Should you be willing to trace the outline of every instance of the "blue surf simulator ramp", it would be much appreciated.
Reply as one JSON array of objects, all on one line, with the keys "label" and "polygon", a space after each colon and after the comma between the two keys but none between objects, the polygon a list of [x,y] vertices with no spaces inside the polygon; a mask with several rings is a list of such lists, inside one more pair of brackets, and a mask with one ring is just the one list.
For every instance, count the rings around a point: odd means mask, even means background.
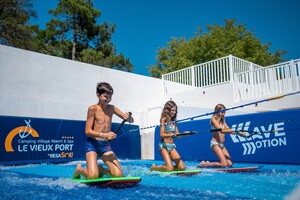
[{"label": "blue surf simulator ramp", "polygon": [[[85,134],[85,121],[70,120],[20,117],[0,116],[0,128],[1,126],[0,142],[1,146],[0,151],[0,164],[2,165],[35,163],[52,162],[67,162],[77,160],[85,160],[85,153],[84,146],[86,137]],[[120,137],[111,142],[112,149],[119,159],[141,159],[140,135],[138,130],[134,132]],[[124,124],[118,133],[118,137],[125,133],[130,129],[137,129],[139,126]],[[112,127],[112,131],[116,130],[119,124],[113,122]]]},{"label": "blue surf simulator ramp", "polygon": [[[239,130],[242,129],[257,132],[261,132],[249,138],[240,137],[236,135],[226,134],[225,146],[229,152],[233,161],[238,162],[274,163],[293,164],[300,164],[300,159],[298,159],[298,155],[300,152],[299,144],[300,138],[300,109],[293,109],[291,110],[276,111],[226,117],[226,123],[233,129]],[[210,119],[205,119],[203,120],[197,120],[182,122],[178,123],[179,132],[190,131],[203,131],[203,132],[178,139],[175,139],[177,150],[184,161],[206,160],[213,161],[217,160],[217,158],[211,150],[210,147],[210,142],[213,134],[209,131],[211,128],[209,123]],[[161,160],[162,158],[158,149],[159,135],[159,126],[155,130],[155,159]]]}]

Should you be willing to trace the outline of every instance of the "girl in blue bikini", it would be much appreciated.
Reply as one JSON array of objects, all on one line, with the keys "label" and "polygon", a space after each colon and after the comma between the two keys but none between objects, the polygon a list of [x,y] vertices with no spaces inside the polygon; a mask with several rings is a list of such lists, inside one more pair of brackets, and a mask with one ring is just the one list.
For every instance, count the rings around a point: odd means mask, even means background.
[{"label": "girl in blue bikini", "polygon": [[[176,145],[174,143],[174,135],[175,135],[179,134],[178,130],[177,125],[176,123],[171,123],[167,125],[161,125],[160,128],[160,134],[161,140],[159,144],[159,148],[163,158],[165,162],[165,165],[157,166],[154,163],[151,167],[150,170],[161,171],[175,171],[173,170],[180,171],[185,170],[185,166],[181,158],[176,149]],[[177,107],[176,103],[172,101],[168,101],[165,105],[162,112],[161,116],[160,123],[163,124],[170,122],[176,121],[177,113]],[[176,165],[174,167],[172,161],[174,161]]]},{"label": "girl in blue bikini", "polygon": [[[219,160],[219,162],[215,162],[203,161],[197,166],[200,167],[230,167],[234,166],[229,153],[224,145],[225,141],[225,134],[236,134],[235,130],[230,129],[226,123],[225,120],[225,111],[223,112],[214,113],[210,121],[211,127],[211,129],[226,129],[219,131],[213,132],[213,136],[211,141],[210,143],[210,147],[215,154]],[[217,104],[215,108],[214,112],[218,111],[226,109],[224,105],[222,104]],[[246,136],[246,133],[240,132],[236,133],[242,136]]]}]

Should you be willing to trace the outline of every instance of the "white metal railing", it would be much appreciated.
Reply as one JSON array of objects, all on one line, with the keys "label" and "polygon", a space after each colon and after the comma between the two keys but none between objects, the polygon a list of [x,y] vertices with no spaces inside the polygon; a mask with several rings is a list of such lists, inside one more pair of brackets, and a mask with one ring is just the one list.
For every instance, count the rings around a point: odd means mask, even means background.
[{"label": "white metal railing", "polygon": [[292,60],[288,62],[281,63],[262,68],[254,69],[250,71],[241,72],[235,74],[235,99],[236,101],[255,98],[267,95],[271,95],[282,94],[290,92],[299,91],[300,89],[300,59]]},{"label": "white metal railing", "polygon": [[273,95],[286,93],[300,90],[300,59],[294,60],[265,67],[260,66],[251,62],[230,55],[225,57],[197,65],[193,66],[163,75],[162,77],[164,85],[164,94],[167,95],[192,90],[197,87],[204,87],[216,85],[224,83],[233,82],[235,89],[235,101],[251,99],[267,95]]},{"label": "white metal railing", "polygon": [[165,95],[172,94],[194,89],[196,87],[204,87],[211,86],[228,82],[234,82],[234,73],[249,71],[253,69],[261,69],[262,67],[248,61],[230,55],[225,57],[193,66],[177,71],[162,75],[164,86],[164,91]]}]

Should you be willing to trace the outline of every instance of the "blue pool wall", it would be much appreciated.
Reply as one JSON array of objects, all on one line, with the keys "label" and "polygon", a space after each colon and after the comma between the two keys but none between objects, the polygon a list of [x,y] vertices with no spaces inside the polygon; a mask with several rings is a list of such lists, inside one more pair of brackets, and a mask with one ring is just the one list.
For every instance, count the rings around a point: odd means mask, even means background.
[{"label": "blue pool wall", "polygon": [[[299,144],[300,140],[300,109],[288,110],[267,112],[243,115],[231,116],[226,117],[226,122],[228,126],[234,129],[238,129],[237,127],[242,127],[240,129],[246,129],[248,124],[249,131],[260,131],[277,130],[277,132],[265,133],[258,134],[247,139],[234,135],[226,134],[226,138],[225,145],[230,154],[233,161],[237,162],[270,163],[293,164],[300,164],[299,154],[300,152]],[[175,139],[177,150],[184,161],[208,161],[218,161],[215,155],[210,148],[210,143],[212,136],[212,132],[202,132],[187,137],[183,137],[179,139]],[[201,120],[192,120],[178,123],[179,132],[188,131],[195,131],[210,130],[210,119],[205,119]],[[159,126],[155,130],[155,160],[162,160],[162,158],[158,148],[158,144],[160,140],[159,133]]]},{"label": "blue pool wall", "polygon": [[[56,162],[66,162],[85,159],[84,145],[86,137],[85,134],[85,121],[54,119],[36,118],[5,116],[0,116],[0,143],[2,147],[0,149],[0,165],[23,164],[33,163]],[[141,159],[141,144],[139,131],[127,133],[129,129],[138,129],[138,125],[133,125],[125,123],[118,133],[118,138],[111,142],[111,145],[113,150],[119,159]],[[112,131],[116,130],[119,125],[118,123],[112,123]]]}]

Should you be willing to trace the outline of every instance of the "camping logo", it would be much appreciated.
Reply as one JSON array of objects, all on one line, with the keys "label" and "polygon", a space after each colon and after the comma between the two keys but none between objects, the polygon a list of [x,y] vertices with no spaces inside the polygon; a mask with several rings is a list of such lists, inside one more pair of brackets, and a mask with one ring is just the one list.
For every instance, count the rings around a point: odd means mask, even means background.
[{"label": "camping logo", "polygon": [[33,137],[39,137],[39,134],[32,128],[30,124],[31,120],[29,119],[27,122],[25,119],[26,126],[21,126],[14,129],[7,135],[5,142],[5,146],[6,152],[14,152],[14,150],[12,146],[12,142],[15,136],[18,135],[19,135],[20,138],[23,139],[29,136],[30,134]]},{"label": "camping logo", "polygon": [[[282,146],[286,146],[287,144],[286,136],[284,126],[284,122],[281,122],[277,123],[272,123],[267,125],[267,127],[266,127],[262,125],[254,126],[253,131],[251,131],[257,133],[248,138],[246,138],[239,136],[230,135],[233,142],[236,143],[241,143],[243,148],[243,155],[251,155],[255,154],[258,149],[270,148],[274,148]],[[247,132],[251,123],[250,121],[246,122],[247,123],[234,124],[232,127],[233,130],[241,130]]]},{"label": "camping logo", "polygon": [[[56,137],[53,137],[53,134],[47,134],[47,127],[43,126],[44,129],[38,129],[44,133],[40,135],[36,130],[31,127],[31,120],[29,119],[25,121],[26,126],[20,126],[10,131],[7,135],[5,139],[5,151],[9,154],[14,153],[18,155],[25,155],[33,159],[38,159],[42,158],[43,159],[48,158],[52,159],[61,158],[73,158],[74,136],[61,136],[60,132],[58,132]],[[38,125],[38,122],[34,123]]]}]

